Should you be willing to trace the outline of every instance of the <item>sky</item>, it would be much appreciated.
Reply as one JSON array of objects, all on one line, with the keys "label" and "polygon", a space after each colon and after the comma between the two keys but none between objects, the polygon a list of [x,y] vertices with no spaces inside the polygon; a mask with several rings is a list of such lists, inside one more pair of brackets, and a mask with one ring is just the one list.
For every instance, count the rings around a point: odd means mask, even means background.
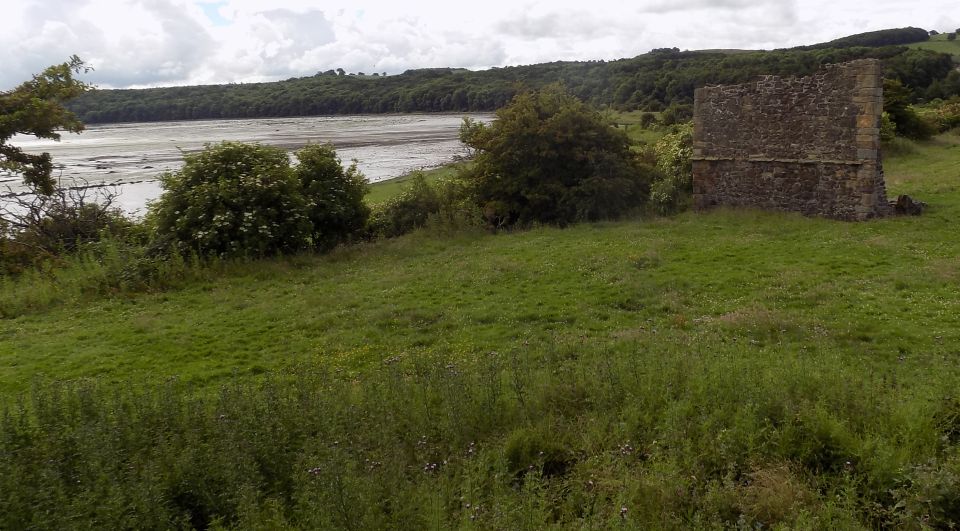
[{"label": "sky", "polygon": [[483,68],[564,60],[609,60],[636,56],[655,48],[676,47],[684,50],[728,48],[769,49],[811,44],[865,31],[910,26],[949,32],[960,27],[960,1],[954,0],[633,0],[550,1],[494,0],[467,2],[404,0],[5,0],[0,13],[0,90],[9,90],[52,64],[62,63],[75,53],[95,69],[81,78],[102,88],[116,88],[266,81],[313,75],[319,71],[342,68],[348,72],[397,74],[412,68],[443,67]]}]

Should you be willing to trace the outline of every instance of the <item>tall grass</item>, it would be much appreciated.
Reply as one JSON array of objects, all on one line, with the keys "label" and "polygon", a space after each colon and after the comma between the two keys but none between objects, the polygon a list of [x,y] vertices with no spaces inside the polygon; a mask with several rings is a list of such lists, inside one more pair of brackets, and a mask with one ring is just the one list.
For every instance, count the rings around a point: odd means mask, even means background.
[{"label": "tall grass", "polygon": [[198,393],[177,380],[106,387],[94,381],[36,384],[0,415],[0,528],[342,528],[346,529],[611,527],[654,528],[791,525],[821,528],[947,525],[958,517],[960,402],[954,399],[957,371],[934,373],[919,386],[900,369],[871,363],[854,364],[837,352],[808,353],[714,345],[710,340],[671,344],[669,336],[660,350],[632,349],[604,353],[574,339],[533,351],[518,343],[510,352],[433,353],[390,358],[357,378],[305,363],[268,376],[258,383],[237,378],[214,393]]},{"label": "tall grass", "polygon": [[450,234],[430,227],[398,239],[341,248],[326,256],[202,263],[192,259],[155,264],[128,248],[109,243],[59,267],[0,285],[0,517],[0,529],[87,528],[447,528],[508,529],[578,528],[948,528],[960,525],[960,379],[957,306],[960,299],[960,246],[954,236],[960,205],[956,174],[959,138],[947,135],[884,161],[891,193],[909,193],[931,205],[925,216],[852,224],[755,211],[728,210],[487,236],[475,230]]}]

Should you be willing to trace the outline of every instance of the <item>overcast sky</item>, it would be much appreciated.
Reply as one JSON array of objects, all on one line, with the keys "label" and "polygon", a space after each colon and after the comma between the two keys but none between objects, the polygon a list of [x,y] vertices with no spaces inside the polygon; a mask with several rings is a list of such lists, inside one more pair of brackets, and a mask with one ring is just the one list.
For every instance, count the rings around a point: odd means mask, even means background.
[{"label": "overcast sky", "polygon": [[399,73],[410,68],[452,66],[473,69],[561,60],[613,59],[636,56],[658,47],[689,49],[732,48],[768,49],[820,42],[855,33],[894,27],[914,26],[943,31],[960,28],[960,1],[924,0],[715,0],[555,0],[551,1],[491,0],[468,2],[405,0],[210,0],[4,0],[0,15],[0,91],[9,89],[50,65],[77,54],[96,69],[83,78],[104,88],[262,81],[309,75],[332,68],[350,71]]}]

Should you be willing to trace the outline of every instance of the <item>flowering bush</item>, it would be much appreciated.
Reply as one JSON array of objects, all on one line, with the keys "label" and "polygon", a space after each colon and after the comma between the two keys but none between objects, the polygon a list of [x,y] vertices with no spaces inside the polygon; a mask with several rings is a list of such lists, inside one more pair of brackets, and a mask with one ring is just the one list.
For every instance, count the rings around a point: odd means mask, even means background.
[{"label": "flowering bush", "polygon": [[960,96],[956,96],[947,101],[937,100],[916,108],[917,113],[920,117],[928,122],[935,124],[937,131],[943,132],[960,126]]},{"label": "flowering bush", "polygon": [[662,175],[651,184],[650,201],[659,213],[666,214],[679,210],[686,199],[692,191],[692,123],[689,122],[675,127],[674,132],[666,135],[656,143],[654,150],[656,155],[657,167]]},{"label": "flowering bush", "polygon": [[287,154],[280,148],[223,141],[195,155],[187,155],[182,170],[161,176],[164,195],[150,208],[160,245],[173,244],[182,251],[192,250],[204,255],[230,256],[279,254],[315,247],[329,247],[347,236],[365,223],[366,210],[357,204],[365,191],[365,182],[353,166],[344,172],[333,150],[325,146],[309,146],[297,154],[302,164],[295,170],[291,168]]}]

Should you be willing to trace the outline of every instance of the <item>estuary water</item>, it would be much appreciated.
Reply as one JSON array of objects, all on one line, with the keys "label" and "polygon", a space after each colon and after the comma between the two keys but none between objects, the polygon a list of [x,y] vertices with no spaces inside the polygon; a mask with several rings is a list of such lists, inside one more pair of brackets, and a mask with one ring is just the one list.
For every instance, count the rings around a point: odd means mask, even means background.
[{"label": "estuary water", "polygon": [[[30,153],[50,152],[56,167],[53,175],[61,177],[62,185],[109,186],[120,192],[119,205],[130,213],[142,212],[147,202],[159,196],[161,191],[157,177],[161,173],[178,169],[183,163],[183,155],[202,150],[206,144],[229,140],[277,146],[292,152],[310,143],[332,143],[345,165],[355,158],[359,168],[371,182],[389,179],[417,169],[443,165],[467,153],[458,139],[458,130],[464,116],[486,122],[493,118],[488,114],[406,114],[184,121],[90,125],[80,134],[64,133],[60,142],[19,135],[10,141]],[[24,192],[19,176],[0,173],[0,196]]]}]

